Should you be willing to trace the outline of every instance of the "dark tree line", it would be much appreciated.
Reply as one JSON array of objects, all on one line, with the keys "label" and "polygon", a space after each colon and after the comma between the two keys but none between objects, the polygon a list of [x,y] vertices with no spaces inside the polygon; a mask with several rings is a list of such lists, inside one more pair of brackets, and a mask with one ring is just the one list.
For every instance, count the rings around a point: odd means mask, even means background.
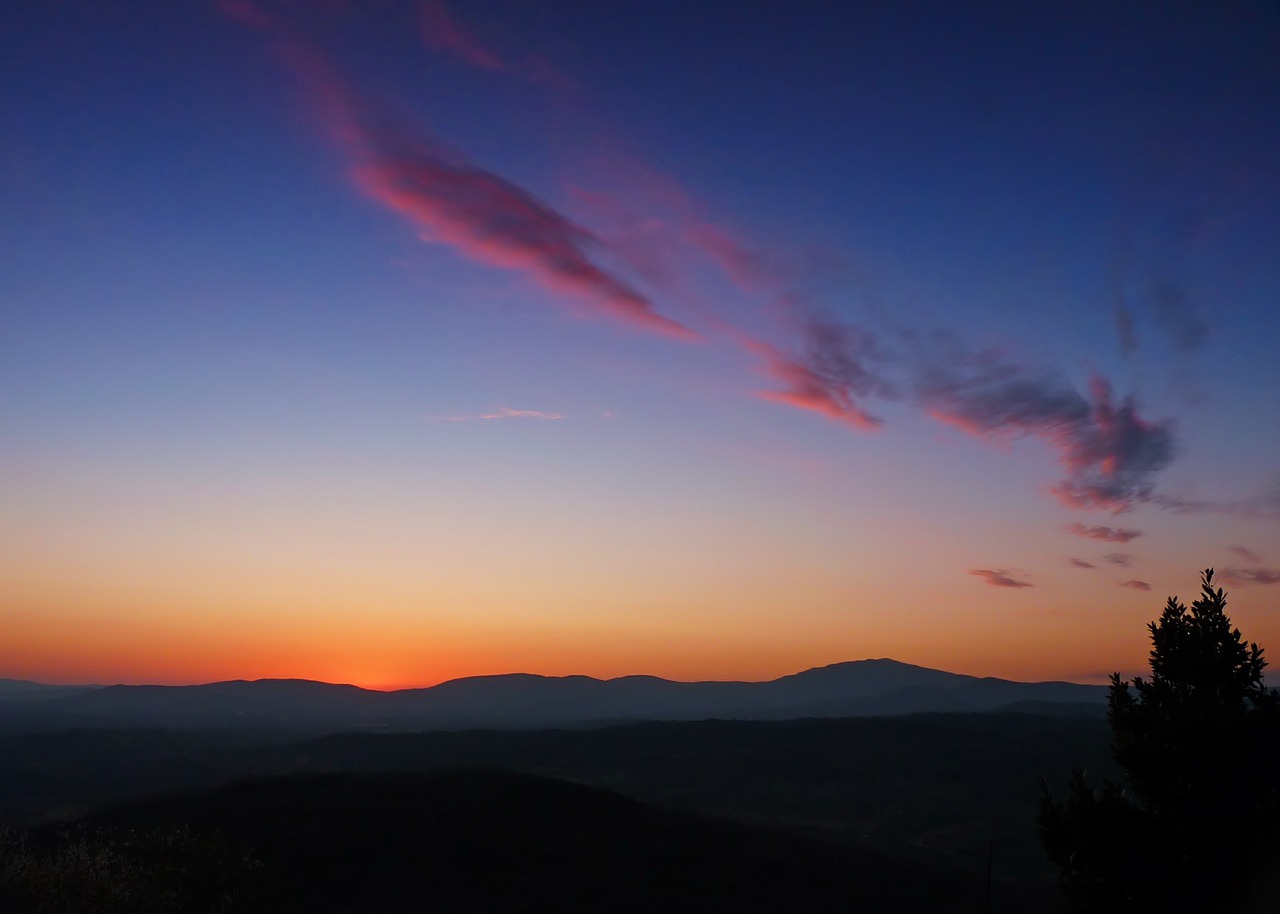
[{"label": "dark tree line", "polygon": [[1201,596],[1188,607],[1170,596],[1159,620],[1150,624],[1150,676],[1126,682],[1114,673],[1108,698],[1113,754],[1125,772],[1124,783],[1106,782],[1098,790],[1090,787],[1082,770],[1073,775],[1065,798],[1056,799],[1045,783],[1037,821],[1047,856],[1060,869],[1060,886],[1075,911],[1186,910],[1200,912],[1251,910],[1264,881],[1280,870],[1280,694],[1263,685],[1263,648],[1245,641],[1225,613],[1226,593],[1213,585],[1213,569],[1203,572]]}]

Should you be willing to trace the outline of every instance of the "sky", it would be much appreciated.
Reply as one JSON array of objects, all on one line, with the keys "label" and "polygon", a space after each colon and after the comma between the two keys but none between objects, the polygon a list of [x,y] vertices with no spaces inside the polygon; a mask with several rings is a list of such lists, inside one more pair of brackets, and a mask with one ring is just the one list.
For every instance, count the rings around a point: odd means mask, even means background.
[{"label": "sky", "polygon": [[501,672],[760,680],[836,662],[880,656],[974,675],[1090,681],[1145,669],[1149,623],[1173,594],[1189,602],[1212,565],[1244,637],[1280,652],[1280,17],[1275,4],[632,2],[242,0],[117,3],[7,3],[0,19],[0,677],[63,682],[183,683],[294,676],[390,689]]}]

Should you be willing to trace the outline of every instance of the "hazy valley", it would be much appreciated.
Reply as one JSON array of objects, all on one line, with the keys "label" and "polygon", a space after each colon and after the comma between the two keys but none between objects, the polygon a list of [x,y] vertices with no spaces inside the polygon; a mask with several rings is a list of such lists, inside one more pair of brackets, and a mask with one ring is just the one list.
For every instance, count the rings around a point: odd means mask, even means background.
[{"label": "hazy valley", "polygon": [[[783,897],[807,898],[812,910],[836,909],[862,897],[867,910],[970,910],[983,897],[989,853],[1000,910],[1038,911],[1053,903],[1052,878],[1035,838],[1034,815],[1040,777],[1062,783],[1077,764],[1110,773],[1102,688],[1068,683],[1023,683],[968,677],[881,659],[833,665],[766,682],[681,683],[640,676],[609,680],[512,675],[462,679],[428,689],[384,693],[314,682],[270,680],[190,686],[55,687],[7,682],[0,690],[0,818],[47,842],[74,820],[83,828],[191,828],[198,836],[250,851],[263,868],[231,880],[252,888],[242,910],[281,910],[282,898],[305,899],[307,911],[369,905],[409,911],[421,892],[432,893],[463,910],[520,910],[530,896],[565,910],[596,910],[608,881],[632,886],[611,910],[680,909],[707,892],[744,910],[775,910]],[[569,873],[579,873],[581,884],[564,896]],[[189,861],[169,869],[204,871]]]}]

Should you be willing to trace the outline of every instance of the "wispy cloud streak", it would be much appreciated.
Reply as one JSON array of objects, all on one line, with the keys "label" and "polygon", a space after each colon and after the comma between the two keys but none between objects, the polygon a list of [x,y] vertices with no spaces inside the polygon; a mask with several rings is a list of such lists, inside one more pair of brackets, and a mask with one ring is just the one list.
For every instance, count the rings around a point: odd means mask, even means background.
[{"label": "wispy cloud streak", "polygon": [[965,359],[925,365],[918,392],[923,406],[936,418],[975,436],[1001,442],[1021,436],[1037,436],[1054,448],[1068,475],[1051,490],[1067,506],[1125,511],[1153,496],[1154,475],[1171,463],[1175,455],[1172,423],[1150,422],[1140,417],[1132,397],[1115,402],[1109,382],[1096,374],[1091,380],[1088,398],[1057,376],[1024,368],[990,353],[981,353]]},{"label": "wispy cloud streak", "polygon": [[[800,292],[809,272],[792,268],[777,249],[746,242],[705,213],[675,182],[639,169],[620,168],[625,200],[638,180],[643,200],[635,216],[612,195],[593,191],[580,197],[613,213],[626,231],[613,243],[509,179],[469,161],[422,133],[392,122],[337,77],[314,52],[293,37],[293,66],[349,159],[352,179],[366,196],[414,227],[425,240],[446,245],[472,261],[523,274],[590,313],[612,318],[648,332],[683,340],[699,338],[689,327],[660,313],[649,293],[661,292],[665,300],[710,262],[747,299],[758,295],[799,334],[799,345],[779,345],[747,331],[741,316],[708,319],[757,359],[757,368],[774,386],[756,395],[866,431],[884,425],[877,402],[900,401],[980,439],[1002,443],[1021,437],[1035,437],[1050,446],[1066,473],[1051,490],[1068,507],[1122,512],[1144,501],[1190,511],[1197,506],[1157,496],[1154,479],[1176,457],[1172,422],[1144,419],[1132,397],[1116,397],[1107,379],[1095,375],[1083,392],[1058,373],[1027,367],[999,354],[956,346],[946,353],[922,351],[901,334],[887,350],[868,327],[816,318],[809,297]],[[439,0],[419,4],[419,27],[427,46],[482,70],[526,75],[521,64],[476,36]],[[221,0],[233,15],[257,28],[288,32],[287,26],[259,14],[249,0]],[[1125,543],[1140,531],[1084,526],[1076,535]],[[1165,312],[1190,327],[1188,300],[1165,290]],[[689,270],[687,257],[703,261]]]},{"label": "wispy cloud streak", "polygon": [[1272,585],[1280,584],[1280,570],[1271,569],[1263,567],[1255,567],[1251,568],[1230,568],[1223,570],[1222,579],[1224,583],[1233,584],[1241,584]]},{"label": "wispy cloud streak", "polygon": [[1151,501],[1163,508],[1182,514],[1215,514],[1257,520],[1280,521],[1280,486],[1270,491],[1251,498],[1226,501],[1216,501],[1193,499],[1185,499],[1158,494],[1152,497]]},{"label": "wispy cloud streak", "polygon": [[481,40],[452,13],[447,5],[437,0],[425,0],[420,6],[419,24],[422,40],[427,47],[437,52],[449,55],[464,63],[482,70],[515,75],[536,84],[570,92],[574,87],[570,80],[540,57],[532,55],[512,58],[500,53],[488,43]]},{"label": "wispy cloud streak", "polygon": [[1229,548],[1231,552],[1248,562],[1255,565],[1260,565],[1263,560],[1259,555],[1246,547],[1239,545],[1233,545]]},{"label": "wispy cloud streak", "polygon": [[865,428],[881,425],[867,401],[895,398],[901,388],[915,405],[937,420],[979,438],[1003,444],[1021,437],[1038,437],[1054,450],[1067,475],[1050,491],[1071,508],[1103,508],[1118,513],[1155,498],[1154,477],[1172,462],[1176,454],[1172,422],[1152,422],[1140,416],[1134,398],[1116,399],[1108,380],[1095,374],[1085,395],[1057,374],[1024,367],[994,352],[967,352],[953,345],[948,352],[921,350],[909,354],[880,352],[871,334],[846,324],[810,320],[803,325],[804,350],[792,357],[775,347],[755,352],[766,355],[767,370],[787,386],[767,398],[848,422],[852,413],[862,420],[850,423]]},{"label": "wispy cloud streak", "polygon": [[867,365],[875,347],[869,337],[859,340],[853,338],[848,330],[839,326],[813,323],[806,328],[806,354],[799,358],[790,357],[771,344],[738,336],[743,346],[762,360],[764,373],[781,385],[781,389],[764,391],[757,394],[763,399],[815,412],[864,430],[876,429],[883,421],[861,405],[862,400],[876,393],[889,391],[888,383]]},{"label": "wispy cloud streak", "polygon": [[1152,589],[1151,585],[1147,582],[1135,579],[1131,579],[1126,581],[1121,582],[1119,586],[1138,590],[1146,592]]},{"label": "wispy cloud streak", "polygon": [[444,4],[435,0],[425,0],[420,7],[421,32],[424,42],[432,49],[451,54],[472,66],[495,71],[505,71],[510,69],[510,65],[491,49],[483,44],[453,16]]},{"label": "wispy cloud streak", "polygon": [[515,419],[526,419],[548,421],[562,420],[566,418],[563,414],[547,411],[514,409],[506,407],[500,407],[489,412],[476,414],[440,416],[428,417],[432,421],[464,422],[471,421],[485,421]]},{"label": "wispy cloud streak", "polygon": [[517,419],[556,420],[561,420],[565,418],[562,414],[548,411],[511,409],[507,407],[501,407],[495,411],[481,415],[477,418],[484,420]]},{"label": "wispy cloud streak", "polygon": [[598,238],[516,183],[474,164],[430,138],[395,123],[338,78],[332,67],[310,46],[280,21],[240,11],[258,9],[240,2],[234,14],[243,22],[247,17],[258,28],[273,28],[279,37],[281,54],[299,79],[316,115],[349,159],[352,181],[366,196],[413,225],[428,242],[445,244],[473,261],[526,274],[554,293],[567,294],[590,311],[612,317],[643,330],[681,340],[695,340],[698,335],[682,324],[658,313],[653,302],[625,279],[599,265],[592,256],[604,247]]},{"label": "wispy cloud streak", "polygon": [[1127,543],[1142,535],[1142,531],[1124,528],[1117,528],[1101,525],[1087,525],[1080,523],[1072,523],[1063,527],[1067,532],[1080,537],[1113,543]]},{"label": "wispy cloud streak", "polygon": [[1070,558],[1069,563],[1074,567],[1084,569],[1095,569],[1097,566],[1087,561],[1076,558]]},{"label": "wispy cloud streak", "polygon": [[[1152,422],[1140,414],[1134,397],[1116,397],[1107,379],[1094,375],[1083,393],[1058,373],[1025,367],[997,353],[970,349],[941,334],[905,334],[883,337],[858,324],[819,318],[798,285],[797,272],[775,251],[746,242],[706,214],[677,183],[642,167],[626,164],[612,171],[647,191],[638,208],[622,204],[617,192],[580,192],[578,198],[625,227],[624,237],[652,240],[652,232],[685,242],[680,253],[701,253],[746,296],[763,296],[798,334],[798,345],[786,346],[747,335],[735,320],[721,319],[722,329],[759,360],[759,370],[779,387],[756,394],[766,400],[811,412],[860,430],[877,429],[884,424],[877,401],[903,401],[973,436],[1003,443],[1019,437],[1038,437],[1053,449],[1067,473],[1050,491],[1070,507],[1122,512],[1153,498],[1155,478],[1176,457],[1172,422]],[[636,261],[657,282],[676,273],[669,248],[647,243]],[[938,351],[937,340],[947,340],[947,351]],[[880,339],[889,339],[898,345],[885,348]]]},{"label": "wispy cloud streak", "polygon": [[605,313],[650,332],[685,340],[695,339],[697,335],[679,323],[657,313],[652,302],[625,281],[594,264],[586,251],[597,242],[594,236],[513,183],[497,175],[461,161],[452,161],[423,145],[408,145],[398,151],[380,150],[354,167],[355,182],[366,194],[429,233],[430,239],[448,244],[475,261],[529,273],[549,289],[581,297]]},{"label": "wispy cloud streak", "polygon": [[969,574],[980,578],[989,585],[1004,588],[1023,588],[1034,587],[1031,583],[1015,578],[1006,570],[975,569],[968,572]]},{"label": "wispy cloud streak", "polygon": [[766,251],[749,245],[736,237],[723,227],[706,222],[693,222],[686,225],[685,230],[687,237],[714,261],[720,268],[740,289],[750,292],[773,292],[786,285],[787,278],[784,271]]}]

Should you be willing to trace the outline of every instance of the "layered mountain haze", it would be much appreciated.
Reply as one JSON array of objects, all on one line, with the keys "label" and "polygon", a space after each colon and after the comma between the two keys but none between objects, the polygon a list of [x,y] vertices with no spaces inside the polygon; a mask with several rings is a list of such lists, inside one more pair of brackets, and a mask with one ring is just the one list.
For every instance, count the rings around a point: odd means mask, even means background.
[{"label": "layered mountain haze", "polygon": [[100,689],[98,685],[54,685],[27,680],[15,679],[0,679],[0,701],[49,699],[83,693]]},{"label": "layered mountain haze", "polygon": [[1089,713],[1102,709],[1106,688],[1067,682],[1019,682],[951,673],[884,659],[837,663],[764,682],[678,682],[650,676],[629,676],[606,680],[583,676],[549,677],[526,673],[462,678],[427,688],[386,692],[304,680],[231,681],[189,686],[114,685],[52,696],[36,704],[0,690],[0,725],[8,727],[136,726],[175,728],[240,727],[285,727],[312,730],[375,728],[406,730],[588,726],[626,721],[707,719],[780,720],[813,717],[872,716],[929,712],[980,712],[1034,707],[1039,713]]}]

